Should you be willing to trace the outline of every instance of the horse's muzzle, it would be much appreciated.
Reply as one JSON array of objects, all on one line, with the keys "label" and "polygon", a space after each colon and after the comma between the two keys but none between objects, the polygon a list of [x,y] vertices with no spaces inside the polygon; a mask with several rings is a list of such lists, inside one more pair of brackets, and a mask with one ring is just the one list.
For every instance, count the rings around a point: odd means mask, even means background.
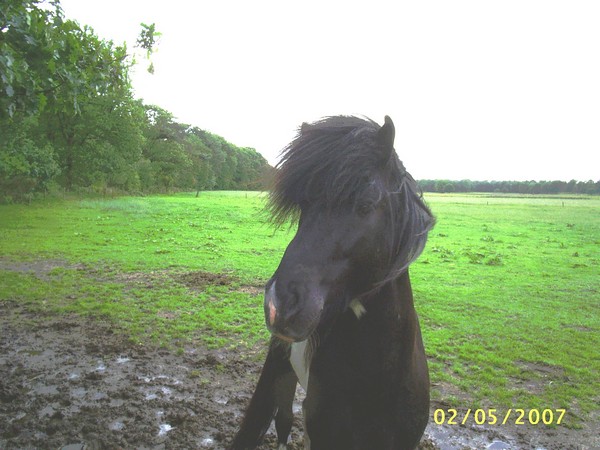
[{"label": "horse's muzzle", "polygon": [[277,280],[272,280],[267,286],[265,292],[264,308],[266,325],[270,332],[277,337],[287,342],[297,342],[305,340],[314,330],[318,323],[323,306],[322,296],[314,293],[311,295],[301,295],[297,290],[289,289],[284,289],[285,294],[279,296],[277,290]]}]

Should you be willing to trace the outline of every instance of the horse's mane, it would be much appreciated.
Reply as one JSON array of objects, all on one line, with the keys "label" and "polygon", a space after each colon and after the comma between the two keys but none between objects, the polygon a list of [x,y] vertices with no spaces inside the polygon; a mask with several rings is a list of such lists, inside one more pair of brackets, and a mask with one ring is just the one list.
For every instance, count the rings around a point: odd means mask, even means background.
[{"label": "horse's mane", "polygon": [[273,221],[277,224],[282,224],[291,219],[293,224],[299,217],[300,209],[306,205],[315,206],[325,213],[344,207],[354,207],[355,202],[370,184],[377,173],[382,173],[386,181],[381,194],[387,196],[394,228],[390,233],[395,256],[391,266],[389,278],[394,278],[405,270],[412,261],[418,257],[425,245],[427,233],[434,223],[433,216],[423,201],[421,193],[415,181],[407,172],[393,150],[388,161],[381,161],[381,151],[377,151],[377,133],[381,127],[371,119],[349,116],[327,117],[311,124],[303,124],[296,138],[282,151],[268,205]]}]

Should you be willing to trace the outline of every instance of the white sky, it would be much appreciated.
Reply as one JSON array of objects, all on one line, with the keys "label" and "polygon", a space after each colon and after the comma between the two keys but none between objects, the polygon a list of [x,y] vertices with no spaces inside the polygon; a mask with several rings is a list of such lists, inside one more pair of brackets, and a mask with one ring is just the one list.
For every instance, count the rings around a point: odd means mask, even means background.
[{"label": "white sky", "polygon": [[142,63],[132,78],[136,95],[173,113],[178,120],[217,133],[236,145],[253,147],[273,164],[302,122],[338,114],[366,115],[381,123],[387,113],[396,124],[396,151],[414,177],[485,180],[600,179],[600,2],[596,0],[527,0],[327,1],[250,1],[60,0],[66,16],[93,27],[99,36],[120,43],[127,40],[131,51],[142,22],[155,24],[162,37],[154,59],[155,75],[148,75]]}]

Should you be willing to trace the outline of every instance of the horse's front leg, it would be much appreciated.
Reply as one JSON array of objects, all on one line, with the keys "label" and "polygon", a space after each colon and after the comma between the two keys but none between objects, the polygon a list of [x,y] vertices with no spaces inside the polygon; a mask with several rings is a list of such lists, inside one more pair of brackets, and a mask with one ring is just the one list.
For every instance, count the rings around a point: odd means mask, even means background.
[{"label": "horse's front leg", "polygon": [[275,423],[278,440],[278,450],[286,450],[287,444],[293,422],[293,404],[298,378],[292,369],[276,380],[275,389],[277,411],[275,419]]},{"label": "horse's front leg", "polygon": [[262,441],[276,413],[276,427],[278,438],[279,448],[285,448],[293,420],[292,406],[297,380],[289,361],[289,347],[277,341],[273,338],[256,388],[239,429],[230,447],[231,450],[243,450],[256,448]]}]

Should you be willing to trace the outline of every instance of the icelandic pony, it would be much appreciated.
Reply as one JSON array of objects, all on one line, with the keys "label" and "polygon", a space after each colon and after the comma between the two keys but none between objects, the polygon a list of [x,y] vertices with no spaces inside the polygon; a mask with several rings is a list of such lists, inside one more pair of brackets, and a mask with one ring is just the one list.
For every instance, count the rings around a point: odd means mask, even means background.
[{"label": "icelandic pony", "polygon": [[306,396],[303,405],[305,436],[305,447],[314,450],[359,450],[414,449],[420,441],[429,417],[429,376],[418,319],[414,307],[408,267],[421,253],[434,220],[413,178],[406,172],[393,147],[395,132],[392,120],[387,115],[383,126],[364,118],[340,116],[302,125],[298,136],[283,150],[269,204],[274,222],[281,224],[290,219],[298,226],[296,235],[289,244],[274,275],[266,284],[264,306],[266,323],[272,335],[269,351],[255,391],[240,428],[231,445],[231,449],[250,449],[259,445],[274,417],[280,449],[286,447],[293,420],[292,407],[297,381],[305,388]]}]

